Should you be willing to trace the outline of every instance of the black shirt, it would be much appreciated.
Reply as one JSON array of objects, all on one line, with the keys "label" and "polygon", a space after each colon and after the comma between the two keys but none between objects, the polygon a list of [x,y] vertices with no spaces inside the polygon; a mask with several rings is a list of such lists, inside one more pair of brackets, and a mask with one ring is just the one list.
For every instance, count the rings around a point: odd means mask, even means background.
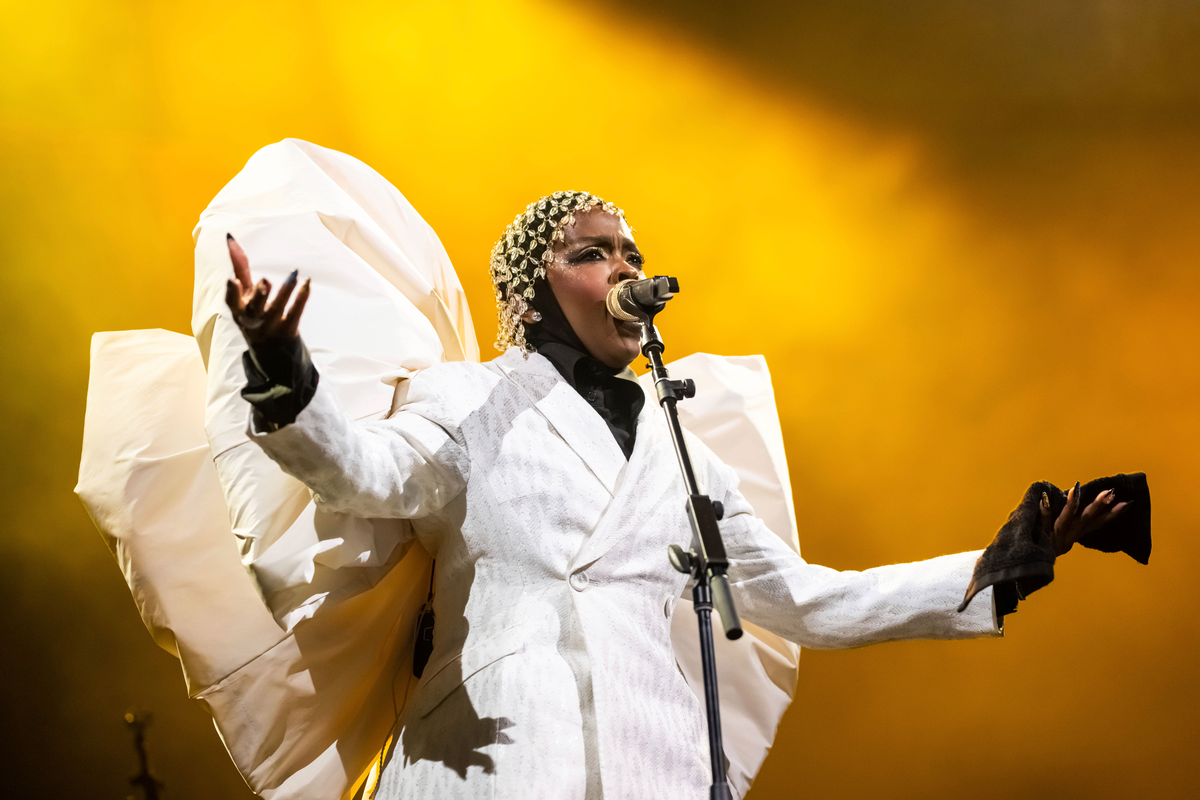
[{"label": "black shirt", "polygon": [[645,393],[629,368],[616,372],[589,355],[565,344],[557,343],[544,343],[536,350],[553,364],[560,374],[602,418],[627,458],[632,454],[636,438],[636,424],[645,402]]}]

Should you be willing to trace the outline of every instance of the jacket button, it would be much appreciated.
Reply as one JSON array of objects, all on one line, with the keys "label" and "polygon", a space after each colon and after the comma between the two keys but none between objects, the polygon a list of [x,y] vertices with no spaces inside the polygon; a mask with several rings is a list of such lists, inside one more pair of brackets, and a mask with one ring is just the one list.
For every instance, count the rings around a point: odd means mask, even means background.
[{"label": "jacket button", "polygon": [[578,572],[573,574],[569,577],[568,584],[575,590],[581,592],[585,590],[589,585],[590,579],[586,572]]}]

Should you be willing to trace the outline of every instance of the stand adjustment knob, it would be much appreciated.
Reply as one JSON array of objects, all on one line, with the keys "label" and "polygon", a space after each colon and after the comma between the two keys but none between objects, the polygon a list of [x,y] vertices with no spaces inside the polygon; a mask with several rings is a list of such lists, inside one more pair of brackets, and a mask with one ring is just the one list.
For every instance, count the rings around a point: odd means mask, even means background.
[{"label": "stand adjustment knob", "polygon": [[717,520],[722,520],[724,515],[723,503],[719,501],[713,501],[712,506]]},{"label": "stand adjustment knob", "polygon": [[684,574],[691,574],[692,570],[692,561],[693,557],[690,551],[685,551],[680,545],[673,544],[668,547],[668,554],[670,562],[677,571]]},{"label": "stand adjustment knob", "polygon": [[696,392],[695,382],[691,379],[684,379],[680,380],[669,380],[665,382],[670,396],[674,396],[678,400],[685,399],[694,397]]}]

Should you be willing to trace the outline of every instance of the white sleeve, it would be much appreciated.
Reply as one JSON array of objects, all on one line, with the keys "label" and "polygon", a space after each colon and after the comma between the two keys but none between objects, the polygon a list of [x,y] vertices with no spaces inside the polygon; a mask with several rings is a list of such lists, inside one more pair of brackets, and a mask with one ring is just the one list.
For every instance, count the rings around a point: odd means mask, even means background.
[{"label": "white sleeve", "polygon": [[416,396],[415,390],[402,410],[385,421],[355,422],[342,410],[332,390],[319,384],[315,394],[293,423],[271,432],[256,430],[252,417],[248,432],[252,440],[285,471],[309,487],[318,508],[370,518],[419,518],[439,510],[464,490],[470,466],[460,432],[430,418],[437,405],[434,398]]},{"label": "white sleeve", "polygon": [[720,525],[730,564],[729,578],[738,609],[745,619],[804,647],[819,649],[850,648],[901,639],[958,639],[1001,635],[992,613],[992,596],[982,594],[961,614],[956,611],[970,579],[979,551],[944,556],[919,562],[879,567],[862,571],[839,571],[805,562],[761,522],[736,487],[736,477],[724,494],[725,516]]}]

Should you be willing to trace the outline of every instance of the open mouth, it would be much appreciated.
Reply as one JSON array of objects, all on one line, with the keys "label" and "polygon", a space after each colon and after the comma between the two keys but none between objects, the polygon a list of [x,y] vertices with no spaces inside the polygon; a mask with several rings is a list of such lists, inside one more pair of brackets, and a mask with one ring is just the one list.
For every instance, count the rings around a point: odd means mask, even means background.
[{"label": "open mouth", "polygon": [[619,333],[623,335],[640,336],[641,330],[641,323],[634,321],[630,321],[613,318],[614,323]]}]

